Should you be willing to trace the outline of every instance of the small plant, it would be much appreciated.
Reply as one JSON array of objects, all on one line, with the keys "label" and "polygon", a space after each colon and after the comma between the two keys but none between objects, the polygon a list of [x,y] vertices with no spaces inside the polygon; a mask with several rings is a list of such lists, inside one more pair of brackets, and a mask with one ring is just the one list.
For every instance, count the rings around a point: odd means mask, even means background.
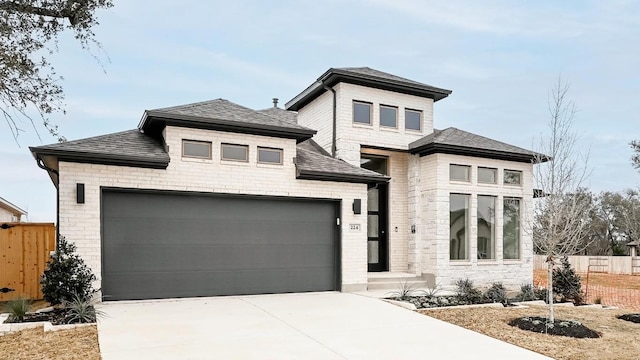
[{"label": "small plant", "polygon": [[397,290],[389,293],[388,295],[391,297],[400,298],[406,298],[414,295],[417,291],[417,290],[414,285],[406,281],[401,281],[397,286]]},{"label": "small plant", "polygon": [[44,299],[52,305],[62,304],[65,301],[72,302],[75,294],[84,299],[90,299],[95,292],[91,284],[97,279],[89,267],[85,264],[83,259],[75,253],[76,247],[73,243],[68,243],[64,237],[60,236],[57,249],[48,262],[47,267],[40,281],[42,288]]},{"label": "small plant", "polygon": [[92,323],[96,322],[97,318],[102,317],[105,315],[102,311],[95,308],[96,300],[84,298],[74,293],[71,301],[64,300],[63,305],[68,311],[64,321],[68,324],[79,323]]},{"label": "small plant", "polygon": [[536,294],[535,288],[532,284],[528,283],[526,283],[521,285],[519,294],[515,297],[520,301],[530,301],[539,300],[538,296]]},{"label": "small plant", "polygon": [[561,261],[561,267],[553,270],[552,277],[554,295],[558,296],[562,302],[571,301],[577,304],[581,304],[583,300],[581,288],[581,279],[575,272],[568,260],[568,257],[564,256]]},{"label": "small plant", "polygon": [[602,300],[601,297],[597,297],[594,302],[596,304],[602,304]]},{"label": "small plant", "polygon": [[507,292],[505,288],[502,283],[497,282],[492,284],[490,288],[486,290],[484,294],[483,293],[483,297],[487,302],[496,303],[501,303],[505,305],[509,304],[509,300],[507,296]]},{"label": "small plant", "polygon": [[436,283],[432,286],[427,286],[427,288],[421,291],[423,295],[429,298],[434,298],[441,290],[442,289],[440,283]]},{"label": "small plant", "polygon": [[456,295],[459,301],[465,302],[469,304],[475,304],[479,303],[482,299],[482,293],[476,288],[471,280],[467,278],[468,279],[457,280],[455,284],[457,288],[456,291]]},{"label": "small plant", "polygon": [[9,301],[5,305],[3,309],[9,313],[9,317],[7,320],[8,323],[17,322],[22,322],[25,316],[28,312],[32,302],[28,299],[20,297]]}]

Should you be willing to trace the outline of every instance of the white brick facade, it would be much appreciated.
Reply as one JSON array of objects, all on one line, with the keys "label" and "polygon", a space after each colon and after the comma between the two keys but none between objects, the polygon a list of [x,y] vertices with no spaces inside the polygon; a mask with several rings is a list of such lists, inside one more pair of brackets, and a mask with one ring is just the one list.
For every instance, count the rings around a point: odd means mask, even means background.
[{"label": "white brick facade", "polygon": [[[166,127],[165,134],[171,160],[167,170],[64,162],[59,163],[60,181],[60,233],[78,246],[78,251],[99,278],[101,274],[100,203],[101,187],[109,187],[143,189],[153,189],[215,193],[247,194],[334,199],[341,199],[341,260],[342,289],[348,291],[364,289],[367,281],[366,234],[364,230],[354,232],[349,230],[349,224],[361,224],[361,229],[366,229],[366,214],[354,215],[351,206],[354,199],[361,199],[366,209],[366,184],[359,184],[304,180],[297,180],[293,160],[296,155],[296,140],[206,130],[172,127]],[[181,139],[212,141],[212,160],[185,158],[181,156]],[[249,163],[220,161],[220,143],[245,144],[249,146]],[[283,148],[283,165],[257,164],[257,146]],[[85,183],[85,204],[76,204],[76,183]],[[95,286],[100,287],[100,279]]]}]

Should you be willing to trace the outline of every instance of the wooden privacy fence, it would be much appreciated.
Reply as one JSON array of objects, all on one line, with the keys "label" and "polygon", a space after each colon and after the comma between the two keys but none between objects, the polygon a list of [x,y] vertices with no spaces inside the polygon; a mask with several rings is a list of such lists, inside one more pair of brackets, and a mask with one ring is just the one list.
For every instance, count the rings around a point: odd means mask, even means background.
[{"label": "wooden privacy fence", "polygon": [[[617,274],[640,275],[640,257],[622,256],[568,256],[568,260],[577,273],[602,273]],[[542,270],[547,269],[546,256],[542,255],[535,255],[534,260],[534,269]]]},{"label": "wooden privacy fence", "polygon": [[43,297],[39,281],[44,271],[51,252],[55,250],[55,227],[53,223],[0,223],[0,288],[10,292],[0,291],[0,302],[20,297],[24,297],[32,299],[42,299]]}]

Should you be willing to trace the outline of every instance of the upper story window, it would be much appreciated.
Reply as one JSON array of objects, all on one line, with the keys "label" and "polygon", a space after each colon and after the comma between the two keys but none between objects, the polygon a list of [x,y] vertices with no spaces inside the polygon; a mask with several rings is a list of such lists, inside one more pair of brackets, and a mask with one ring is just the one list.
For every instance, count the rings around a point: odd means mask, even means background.
[{"label": "upper story window", "polygon": [[495,168],[478,167],[478,180],[477,178],[478,183],[495,184],[497,183],[497,169]]},{"label": "upper story window", "polygon": [[384,175],[388,175],[388,158],[383,156],[370,155],[366,154],[361,154],[360,164],[361,168],[367,169],[378,173]]},{"label": "upper story window", "polygon": [[221,151],[221,160],[237,161],[248,162],[248,145],[226,144],[223,143],[221,146],[222,150]]},{"label": "upper story window", "polygon": [[384,105],[380,105],[380,126],[385,127],[397,128],[397,108],[395,107]]},{"label": "upper story window", "polygon": [[353,101],[353,122],[356,123],[371,125],[372,104],[370,103],[358,101]]},{"label": "upper story window", "polygon": [[422,112],[417,110],[405,109],[405,129],[421,131],[422,129]]},{"label": "upper story window", "polygon": [[504,176],[503,183],[507,185],[522,185],[522,171],[510,170],[506,170],[505,168],[504,172]]},{"label": "upper story window", "polygon": [[207,159],[212,159],[212,143],[204,141],[184,140],[182,142],[182,156],[185,157]]},{"label": "upper story window", "polygon": [[281,149],[275,148],[257,147],[258,157],[258,163],[275,164],[282,164],[283,154],[283,150]]},{"label": "upper story window", "polygon": [[462,165],[450,164],[450,180],[457,181],[466,181],[466,182],[470,181],[470,166],[464,165]]}]

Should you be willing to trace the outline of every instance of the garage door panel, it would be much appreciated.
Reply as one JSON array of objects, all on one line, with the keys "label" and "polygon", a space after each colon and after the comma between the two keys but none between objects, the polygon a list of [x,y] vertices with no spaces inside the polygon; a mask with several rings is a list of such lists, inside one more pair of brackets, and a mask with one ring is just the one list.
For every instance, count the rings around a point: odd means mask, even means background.
[{"label": "garage door panel", "polygon": [[108,300],[288,292],[337,290],[337,242],[335,235],[336,202],[326,201],[304,201],[284,199],[202,196],[105,191],[102,199],[103,241],[103,293]]}]

